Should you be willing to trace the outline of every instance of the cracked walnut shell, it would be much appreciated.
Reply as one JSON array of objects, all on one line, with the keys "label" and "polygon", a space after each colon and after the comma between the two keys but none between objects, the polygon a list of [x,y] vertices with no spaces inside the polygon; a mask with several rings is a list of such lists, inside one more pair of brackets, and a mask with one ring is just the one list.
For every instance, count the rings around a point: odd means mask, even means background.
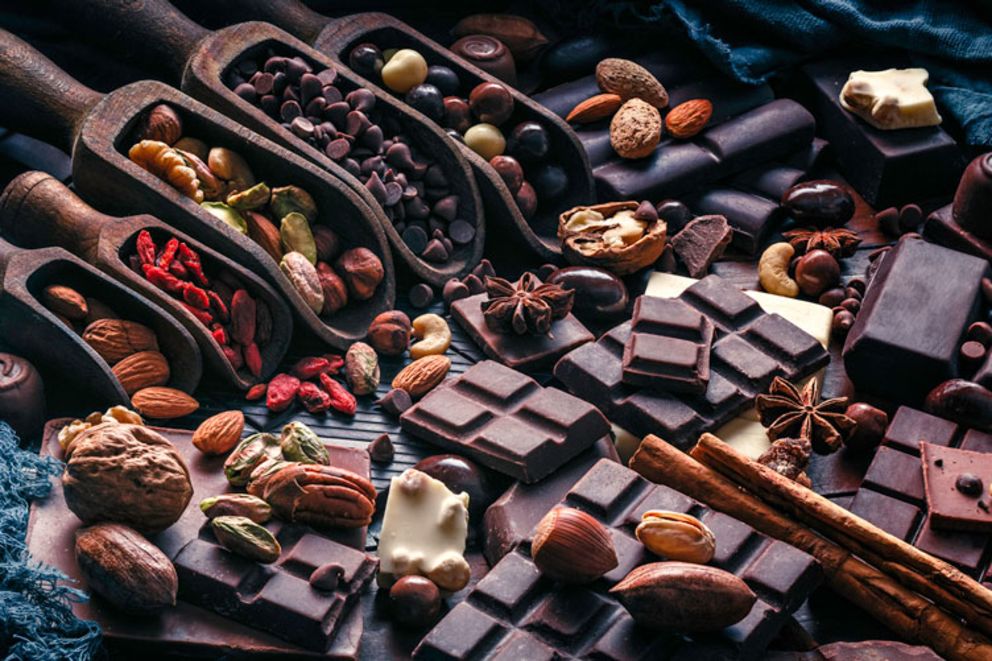
[{"label": "cracked walnut shell", "polygon": [[558,235],[562,242],[563,255],[570,264],[601,267],[617,275],[627,275],[654,264],[659,258],[665,246],[667,237],[667,225],[662,219],[640,220],[634,215],[640,203],[629,201],[575,207],[561,214],[559,218]]}]

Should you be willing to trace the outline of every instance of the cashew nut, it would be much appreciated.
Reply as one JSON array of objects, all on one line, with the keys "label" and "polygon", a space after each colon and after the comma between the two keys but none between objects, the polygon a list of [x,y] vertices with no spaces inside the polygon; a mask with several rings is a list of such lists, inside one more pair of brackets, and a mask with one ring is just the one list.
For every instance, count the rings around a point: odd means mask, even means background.
[{"label": "cashew nut", "polygon": [[770,245],[759,258],[758,269],[759,281],[763,289],[769,293],[793,298],[798,296],[799,292],[798,283],[788,275],[789,264],[795,253],[793,246],[785,242],[781,242]]},{"label": "cashew nut", "polygon": [[410,347],[410,356],[415,360],[425,356],[445,353],[450,346],[452,337],[450,329],[446,321],[437,314],[423,314],[412,321],[413,336],[419,340]]}]

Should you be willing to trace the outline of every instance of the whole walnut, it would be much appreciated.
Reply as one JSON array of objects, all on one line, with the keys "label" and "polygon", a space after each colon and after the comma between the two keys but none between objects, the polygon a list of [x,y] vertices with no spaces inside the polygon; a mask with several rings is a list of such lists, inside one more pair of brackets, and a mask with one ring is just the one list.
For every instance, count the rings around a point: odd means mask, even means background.
[{"label": "whole walnut", "polygon": [[178,520],[191,499],[193,492],[188,469],[175,447],[161,435],[148,427],[129,424],[99,424],[85,431],[73,440],[62,479],[66,503],[70,510],[86,524],[106,521],[122,523],[146,534],[162,531]]},{"label": "whole walnut", "polygon": [[349,293],[358,300],[366,300],[372,298],[378,286],[384,278],[384,269],[381,261],[370,249],[360,247],[348,250],[341,254],[335,264],[335,270],[347,285]]},{"label": "whole walnut", "polygon": [[373,320],[368,329],[368,342],[380,354],[388,356],[399,356],[405,352],[409,344],[412,331],[412,325],[408,316],[400,310],[391,310],[379,314]]}]

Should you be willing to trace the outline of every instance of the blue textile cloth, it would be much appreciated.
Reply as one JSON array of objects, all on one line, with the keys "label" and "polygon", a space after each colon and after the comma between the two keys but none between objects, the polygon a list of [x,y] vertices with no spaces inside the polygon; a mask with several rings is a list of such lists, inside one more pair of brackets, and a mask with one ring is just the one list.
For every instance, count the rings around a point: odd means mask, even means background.
[{"label": "blue textile cloth", "polygon": [[82,592],[66,585],[68,578],[57,569],[32,561],[25,544],[30,501],[47,496],[51,488],[51,479],[61,473],[63,464],[49,457],[43,458],[36,453],[20,449],[17,437],[9,425],[0,420],[0,656],[9,661],[85,661],[97,655],[100,647],[100,629],[95,623],[78,619],[72,611],[72,603],[86,598]]},{"label": "blue textile cloth", "polygon": [[942,110],[958,124],[968,145],[992,147],[992,2],[985,0],[964,3],[947,0],[920,0],[900,2],[877,0],[802,0],[794,3],[781,0],[664,0],[647,4],[623,1],[596,3],[619,20],[678,25],[721,70],[743,83],[760,84],[781,69],[852,42],[869,43],[907,51],[915,63],[928,69],[931,75],[929,86]]}]

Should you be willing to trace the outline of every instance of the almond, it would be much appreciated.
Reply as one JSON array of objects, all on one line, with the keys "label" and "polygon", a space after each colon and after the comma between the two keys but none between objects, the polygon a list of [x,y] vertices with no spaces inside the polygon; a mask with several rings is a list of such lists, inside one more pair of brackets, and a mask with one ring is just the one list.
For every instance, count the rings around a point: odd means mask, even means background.
[{"label": "almond", "polygon": [[676,138],[687,139],[696,135],[704,128],[712,116],[713,108],[712,103],[705,99],[693,99],[684,102],[673,108],[666,117],[665,124],[669,134]]},{"label": "almond", "polygon": [[662,130],[662,120],[657,108],[642,100],[635,98],[627,101],[615,114],[610,125],[610,144],[618,155],[626,159],[642,158],[651,154],[660,141]]},{"label": "almond", "polygon": [[145,417],[157,419],[169,419],[182,417],[196,411],[199,407],[199,403],[188,394],[173,388],[163,387],[150,387],[139,390],[131,396],[132,407]]},{"label": "almond", "polygon": [[141,351],[158,350],[158,344],[154,331],[140,323],[118,319],[100,319],[89,324],[83,332],[82,337],[102,358],[112,365],[133,354]]},{"label": "almond", "polygon": [[645,68],[632,61],[618,58],[608,58],[600,61],[596,68],[596,78],[600,88],[604,92],[617,94],[624,100],[638,98],[657,108],[665,108],[668,104],[668,93],[658,79]]},{"label": "almond", "polygon": [[443,355],[433,354],[415,360],[400,371],[394,378],[392,382],[392,387],[404,390],[413,398],[419,398],[439,384],[447,374],[451,365],[450,359]]},{"label": "almond", "polygon": [[249,237],[260,246],[278,263],[281,259],[283,254],[279,229],[263,215],[254,211],[241,212],[246,221]]},{"label": "almond", "polygon": [[52,285],[45,288],[42,295],[42,302],[47,309],[56,314],[73,321],[80,321],[85,319],[88,313],[88,308],[85,298],[77,291],[69,287],[60,285]]},{"label": "almond", "polygon": [[118,362],[113,368],[113,372],[128,395],[132,395],[139,390],[152,386],[162,386],[168,382],[170,375],[170,368],[166,357],[158,351],[143,351],[131,355]]},{"label": "almond", "polygon": [[216,455],[229,452],[240,440],[244,430],[245,422],[243,412],[236,410],[230,410],[215,415],[203,421],[193,434],[192,442],[195,447],[206,454]]},{"label": "almond", "polygon": [[581,124],[591,123],[613,115],[618,110],[622,103],[622,98],[618,94],[604,93],[589,98],[579,103],[571,110],[566,118],[566,122]]}]

